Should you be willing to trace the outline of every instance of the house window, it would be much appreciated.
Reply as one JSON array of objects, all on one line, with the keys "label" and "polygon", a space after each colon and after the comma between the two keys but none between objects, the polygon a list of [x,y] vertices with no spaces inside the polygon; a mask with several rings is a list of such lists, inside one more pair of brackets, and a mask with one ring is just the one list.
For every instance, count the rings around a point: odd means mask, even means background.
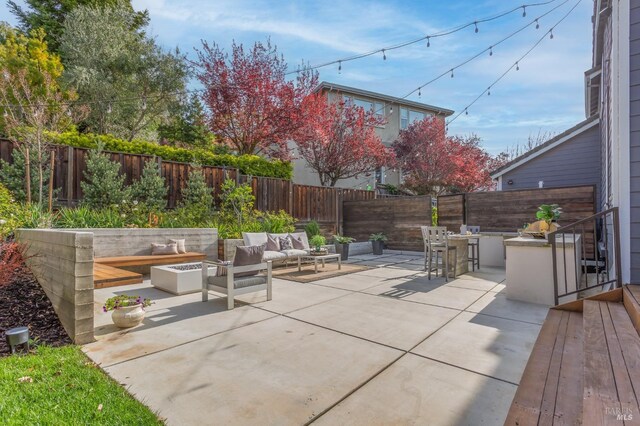
[{"label": "house window", "polygon": [[374,105],[374,113],[377,119],[384,119],[385,115],[385,104],[380,102],[375,102]]},{"label": "house window", "polygon": [[409,108],[400,108],[400,129],[406,129],[411,124],[417,121],[420,121],[431,114],[426,113],[408,109]]}]

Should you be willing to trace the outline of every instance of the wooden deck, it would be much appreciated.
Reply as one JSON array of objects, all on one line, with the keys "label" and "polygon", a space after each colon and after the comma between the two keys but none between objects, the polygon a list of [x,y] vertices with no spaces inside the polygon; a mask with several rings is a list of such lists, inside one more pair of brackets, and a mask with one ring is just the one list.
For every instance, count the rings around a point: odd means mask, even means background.
[{"label": "wooden deck", "polygon": [[122,285],[142,283],[143,279],[142,274],[132,272],[99,263],[94,263],[94,288],[102,288]]},{"label": "wooden deck", "polygon": [[640,337],[636,323],[633,318],[640,318],[640,287],[630,286],[580,301],[580,310],[575,302],[550,310],[531,354],[505,423],[509,425],[563,424],[640,424],[639,402],[636,393],[640,386]]},{"label": "wooden deck", "polygon": [[188,253],[163,255],[144,255],[126,256],[106,257],[96,258],[94,262],[115,267],[141,266],[156,265],[178,264],[181,263],[201,261],[206,259],[206,254],[194,252],[186,252]]}]

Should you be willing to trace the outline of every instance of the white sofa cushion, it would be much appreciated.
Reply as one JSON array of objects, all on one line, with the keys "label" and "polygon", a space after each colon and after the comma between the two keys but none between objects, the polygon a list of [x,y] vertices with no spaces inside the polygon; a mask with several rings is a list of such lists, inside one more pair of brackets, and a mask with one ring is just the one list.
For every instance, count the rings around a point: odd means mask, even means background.
[{"label": "white sofa cushion", "polygon": [[307,252],[303,250],[294,249],[290,249],[288,250],[284,250],[279,253],[281,253],[285,254],[288,257],[294,257],[308,255],[308,252]]},{"label": "white sofa cushion", "polygon": [[263,261],[269,261],[282,260],[287,258],[286,254],[282,252],[272,251],[265,251],[263,255]]},{"label": "white sofa cushion", "polygon": [[246,246],[252,246],[267,245],[267,234],[263,232],[257,233],[250,233],[242,232],[244,244]]}]

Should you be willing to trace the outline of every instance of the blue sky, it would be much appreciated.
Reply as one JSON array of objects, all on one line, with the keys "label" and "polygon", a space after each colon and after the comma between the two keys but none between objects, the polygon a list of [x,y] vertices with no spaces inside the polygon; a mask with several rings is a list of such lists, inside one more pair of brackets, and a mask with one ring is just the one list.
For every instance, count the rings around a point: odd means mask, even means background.
[{"label": "blue sky", "polygon": [[[535,0],[508,1],[504,0],[388,1],[343,0],[336,2],[241,0],[132,0],[136,9],[149,9],[152,33],[160,44],[168,48],[177,47],[191,55],[202,39],[228,47],[233,40],[247,44],[270,37],[293,69],[301,60],[316,64],[380,48],[416,38],[489,16]],[[465,134],[473,132],[481,136],[485,147],[494,155],[509,146],[526,141],[528,136],[543,131],[558,133],[584,119],[584,71],[591,67],[591,0],[582,0],[573,13],[553,31],[554,40],[547,39],[520,63],[520,70],[511,72],[485,96],[450,126],[450,133]],[[519,11],[495,21],[479,25],[478,34],[471,28],[449,36],[432,40],[429,48],[423,43],[389,52],[385,62],[380,55],[343,64],[341,74],[335,66],[320,69],[319,79],[401,97],[432,78],[474,55],[564,1],[556,0],[547,6],[528,7],[526,17]],[[423,89],[420,99],[415,93],[410,99],[460,111],[485,89],[526,51],[578,1],[571,0],[557,10],[540,20],[540,30],[532,26],[495,49],[492,56],[486,54],[456,71],[454,79],[446,77]],[[0,19],[15,22],[4,6],[0,11]]]}]

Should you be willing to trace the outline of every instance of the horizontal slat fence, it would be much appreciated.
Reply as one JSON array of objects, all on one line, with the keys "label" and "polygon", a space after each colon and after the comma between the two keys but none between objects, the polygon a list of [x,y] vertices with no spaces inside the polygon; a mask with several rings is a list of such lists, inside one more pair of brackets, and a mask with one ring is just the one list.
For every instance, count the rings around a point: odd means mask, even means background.
[{"label": "horizontal slat fence", "polygon": [[[375,191],[321,187],[294,184],[289,180],[273,178],[241,175],[237,169],[219,167],[203,166],[202,169],[208,186],[212,188],[215,201],[219,202],[222,185],[225,179],[232,179],[239,183],[249,183],[256,198],[255,208],[262,211],[285,211],[298,220],[298,226],[303,226],[311,220],[317,220],[326,234],[334,234],[340,232],[342,221],[342,200],[368,200],[376,198]],[[88,149],[54,145],[52,149],[55,155],[54,178],[54,187],[59,189],[57,202],[62,205],[76,205],[83,197],[81,185],[86,168]],[[168,189],[167,208],[176,208],[182,197],[182,191],[186,184],[192,164],[161,160],[156,157]],[[118,162],[126,178],[125,182],[128,186],[140,178],[146,161],[154,161],[154,156],[123,153],[108,152],[112,160]],[[6,140],[0,140],[0,159],[12,162],[13,143]]]},{"label": "horizontal slat fence", "polygon": [[359,241],[367,241],[371,233],[383,232],[388,238],[387,247],[391,249],[422,251],[423,245],[420,226],[431,225],[431,196],[419,196],[415,197],[399,197],[360,201],[344,201],[344,234],[354,238]]},{"label": "horizontal slat fence", "polygon": [[[559,220],[560,225],[567,225],[590,216],[596,213],[595,192],[595,186],[586,186],[482,192],[452,195],[438,197],[438,223],[452,231],[458,231],[461,224],[480,226],[481,231],[496,232],[513,232],[524,227],[525,224],[536,221],[536,212],[541,204],[557,204],[561,207],[563,212]],[[594,256],[594,230],[586,230],[584,238],[584,242],[590,258]]]}]

